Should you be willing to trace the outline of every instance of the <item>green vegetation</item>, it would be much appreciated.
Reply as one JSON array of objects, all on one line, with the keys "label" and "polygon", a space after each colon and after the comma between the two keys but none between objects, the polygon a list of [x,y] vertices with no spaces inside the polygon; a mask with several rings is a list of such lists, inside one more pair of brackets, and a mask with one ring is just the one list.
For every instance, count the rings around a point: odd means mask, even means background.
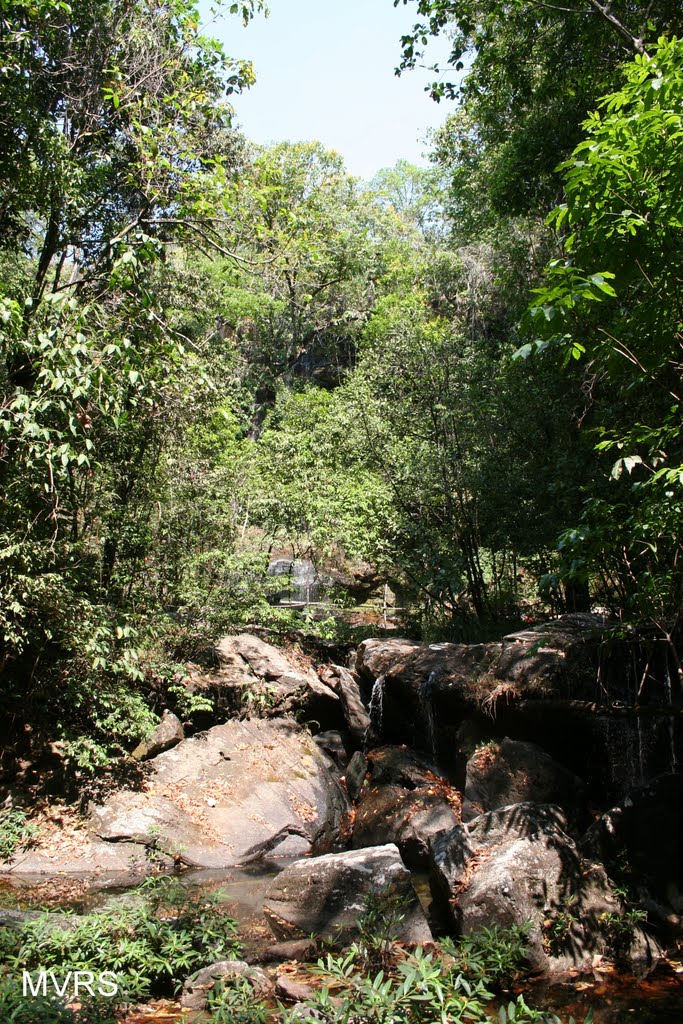
[{"label": "green vegetation", "polygon": [[[403,37],[404,68],[412,66],[429,35],[453,29],[453,64],[471,61],[458,94],[459,105],[435,140],[430,169],[400,162],[365,184],[349,176],[340,157],[314,142],[254,146],[235,131],[229,97],[253,83],[252,69],[202,34],[194,1],[18,2],[0,15],[0,182],[0,692],[11,732],[6,768],[58,756],[62,791],[75,796],[89,776],[135,748],[168,706],[188,716],[203,708],[177,681],[182,665],[227,630],[252,625],[315,631],[328,640],[348,633],[336,608],[316,622],[273,604],[278,582],[266,569],[284,551],[348,580],[358,571],[398,594],[406,628],[425,638],[488,639],[522,623],[522,614],[585,610],[597,602],[628,622],[653,622],[675,644],[681,613],[681,230],[679,146],[683,56],[678,5],[666,1],[607,10],[594,0],[571,9],[487,0],[482,4],[418,0],[421,23]],[[247,21],[263,7],[256,1],[229,6]],[[339,606],[355,603],[341,587]]]},{"label": "green vegetation", "polygon": [[3,1020],[28,1020],[22,1013],[44,1013],[46,1022],[69,1020],[53,1002],[22,998],[22,972],[53,971],[60,984],[67,964],[70,971],[114,972],[119,989],[117,997],[95,1001],[77,1021],[101,1021],[110,1020],[116,1007],[154,995],[173,995],[189,975],[199,968],[220,960],[237,958],[240,948],[235,938],[236,924],[219,905],[218,896],[198,896],[173,878],[151,878],[139,887],[130,903],[71,920],[67,914],[58,924],[50,913],[29,919],[17,927],[7,926],[0,927],[0,946],[3,968],[0,1002]]}]

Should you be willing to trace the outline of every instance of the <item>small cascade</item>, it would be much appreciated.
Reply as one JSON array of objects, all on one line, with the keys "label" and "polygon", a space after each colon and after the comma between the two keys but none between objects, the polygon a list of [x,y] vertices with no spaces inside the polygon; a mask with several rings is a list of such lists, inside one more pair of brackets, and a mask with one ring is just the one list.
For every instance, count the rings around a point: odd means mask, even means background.
[{"label": "small cascade", "polygon": [[436,672],[432,672],[420,685],[418,693],[419,697],[420,709],[424,718],[426,734],[427,745],[432,761],[436,763],[437,747],[436,724],[432,695],[433,687],[436,676]]},{"label": "small cascade", "polygon": [[[674,716],[670,715],[667,722],[669,762],[668,768],[670,772],[675,773],[678,769],[678,761],[676,751],[676,726]],[[667,702],[670,708],[673,703],[673,696],[671,674],[669,659],[667,656],[665,671],[665,684],[667,696]]]},{"label": "small cascade", "polygon": [[385,685],[385,676],[380,674],[375,681],[372,688],[368,710],[372,727],[378,736],[382,736],[383,718],[383,712]]}]

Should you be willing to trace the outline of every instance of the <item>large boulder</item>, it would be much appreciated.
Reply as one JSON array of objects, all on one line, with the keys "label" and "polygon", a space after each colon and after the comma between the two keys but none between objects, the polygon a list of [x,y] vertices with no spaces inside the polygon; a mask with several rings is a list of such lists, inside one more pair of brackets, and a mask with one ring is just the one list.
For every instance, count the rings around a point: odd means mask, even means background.
[{"label": "large boulder", "polygon": [[412,866],[425,866],[429,860],[429,841],[439,833],[453,828],[459,821],[459,794],[426,763],[413,752],[403,747],[386,746],[371,751],[368,758],[370,772],[369,783],[363,790],[356,811],[352,841],[355,849],[395,842],[404,861]]},{"label": "large boulder", "polygon": [[557,762],[538,746],[506,737],[500,742],[493,741],[478,748],[467,763],[462,812],[463,820],[468,821],[485,812],[510,805],[525,802],[550,803],[558,804],[568,810],[575,808],[582,802],[583,782]]},{"label": "large boulder", "polygon": [[406,868],[395,845],[388,845],[329,855],[293,862],[274,879],[264,901],[264,914],[275,936],[283,940],[315,934],[331,940],[347,940],[357,934],[359,917],[365,912],[367,897],[380,897],[400,902],[402,916],[397,922],[395,938],[405,943],[422,943],[432,940],[431,932],[412,885],[410,873]]},{"label": "large boulder", "polygon": [[559,808],[521,804],[491,812],[458,829],[436,837],[431,850],[435,892],[458,934],[468,936],[495,925],[502,927],[527,926],[528,961],[532,970],[546,975],[561,974],[578,969],[589,969],[596,954],[613,955],[639,966],[651,965],[658,955],[658,946],[636,925],[630,924],[602,866],[583,861],[573,840],[562,830],[566,820]]},{"label": "large boulder", "polygon": [[223,637],[215,647],[211,668],[190,667],[185,685],[191,693],[207,696],[214,704],[214,720],[218,721],[245,712],[263,717],[279,717],[285,714],[295,714],[299,720],[311,724],[315,731],[345,728],[343,704],[336,692],[319,678],[312,669],[295,665],[277,648],[250,634]]},{"label": "large boulder", "polygon": [[191,866],[218,868],[230,866],[270,854],[295,856],[334,847],[349,804],[342,787],[308,732],[289,719],[253,720],[227,722],[186,740],[149,762],[151,772],[143,789],[119,791],[90,810],[91,829],[97,837],[111,842],[132,841],[176,857],[176,861]]},{"label": "large boulder", "polygon": [[424,790],[406,790],[393,786],[372,787],[365,792],[358,806],[353,829],[353,847],[360,848],[395,842],[405,863],[415,867],[428,864],[430,840],[442,832],[451,830],[457,825],[458,817],[453,809],[439,792]]}]

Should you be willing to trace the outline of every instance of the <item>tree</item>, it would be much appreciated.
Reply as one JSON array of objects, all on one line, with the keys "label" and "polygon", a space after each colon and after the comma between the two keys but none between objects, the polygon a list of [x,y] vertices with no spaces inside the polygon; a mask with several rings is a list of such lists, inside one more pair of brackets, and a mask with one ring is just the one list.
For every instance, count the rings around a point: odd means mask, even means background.
[{"label": "tree", "polygon": [[580,140],[582,122],[599,98],[617,83],[620,63],[631,53],[640,51],[661,32],[675,33],[683,28],[679,3],[663,0],[648,5],[629,2],[603,4],[598,0],[574,0],[558,5],[529,0],[417,0],[417,10],[422,19],[402,39],[403,53],[399,71],[413,67],[422,57],[428,37],[448,30],[454,39],[448,65],[466,73],[460,87],[435,80],[431,95],[458,97],[461,107],[437,133],[436,158],[453,173],[449,213],[463,236],[476,232],[496,218],[548,209],[560,200],[561,180],[554,170]]},{"label": "tree", "polygon": [[682,381],[681,334],[683,319],[680,268],[683,251],[683,194],[678,156],[682,127],[683,47],[680,41],[661,39],[648,56],[639,55],[625,68],[622,88],[605,98],[584,125],[586,136],[563,167],[566,201],[551,214],[551,224],[565,233],[563,258],[552,262],[530,311],[529,340],[520,353],[560,349],[566,362],[583,361],[592,404],[591,419],[597,450],[611,456],[611,485],[606,494],[593,488],[580,523],[563,537],[567,575],[602,580],[608,594],[631,614],[663,620],[680,617],[683,592],[681,518],[683,507]]}]

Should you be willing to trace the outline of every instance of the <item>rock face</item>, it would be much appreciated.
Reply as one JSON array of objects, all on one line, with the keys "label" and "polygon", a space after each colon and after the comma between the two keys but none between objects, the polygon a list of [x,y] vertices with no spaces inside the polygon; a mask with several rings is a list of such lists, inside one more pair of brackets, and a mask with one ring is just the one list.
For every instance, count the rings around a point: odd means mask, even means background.
[{"label": "rock face", "polygon": [[358,932],[358,917],[364,913],[366,897],[385,896],[405,901],[402,911],[403,917],[397,926],[395,937],[402,942],[421,943],[431,940],[431,933],[412,885],[410,874],[404,865],[395,844],[323,856],[310,860],[299,860],[285,868],[275,879],[265,898],[264,914],[275,936],[282,940],[314,934],[330,939],[350,939]]},{"label": "rock face", "polygon": [[101,839],[117,842],[128,840],[163,851],[186,865],[215,868],[231,866],[262,855],[299,855],[330,848],[336,842],[348,805],[342,788],[309,734],[291,720],[235,720],[190,738],[150,761],[151,772],[144,791],[120,791],[91,810],[91,830]]},{"label": "rock face", "polygon": [[519,804],[481,816],[470,823],[434,839],[431,850],[435,894],[459,934],[470,935],[494,924],[504,927],[529,923],[528,944],[531,969],[548,975],[565,973],[574,968],[588,968],[595,954],[617,953],[632,963],[651,962],[657,955],[657,945],[638,928],[624,929],[621,904],[614,893],[603,867],[583,861],[572,839],[563,830],[566,820],[559,807]]},{"label": "rock face", "polygon": [[348,669],[335,665],[325,667],[321,674],[322,678],[340,698],[347,727],[356,750],[363,744],[370,725],[370,717],[362,700],[358,679]]},{"label": "rock face", "polygon": [[[663,650],[654,652],[650,636],[604,640],[608,621],[598,615],[576,613],[508,635],[501,642],[467,645],[446,643],[421,645],[404,640],[367,639],[358,649],[356,670],[368,692],[372,689],[372,724],[377,742],[407,743],[464,783],[464,764],[474,747],[464,750],[462,740],[465,732],[481,741],[508,738],[536,744],[572,773],[590,782],[592,798],[615,803],[641,780],[670,770],[683,755],[683,737],[679,718],[669,716],[671,699],[681,700]],[[654,712],[638,718],[627,711],[635,705],[648,706]]]},{"label": "rock face", "polygon": [[213,720],[219,721],[247,711],[265,717],[279,717],[284,714],[296,712],[298,719],[311,724],[315,731],[344,728],[345,724],[342,704],[338,695],[311,670],[303,670],[296,667],[277,648],[250,634],[223,637],[214,650],[214,665],[212,669],[191,668],[186,685],[191,692],[205,695],[213,701],[215,709]]},{"label": "rock face", "polygon": [[463,821],[469,821],[481,813],[512,804],[527,802],[554,803],[568,809],[577,807],[581,804],[584,787],[582,781],[555,761],[537,745],[513,740],[506,737],[500,743],[492,742],[478,749],[468,761],[462,811]]}]

